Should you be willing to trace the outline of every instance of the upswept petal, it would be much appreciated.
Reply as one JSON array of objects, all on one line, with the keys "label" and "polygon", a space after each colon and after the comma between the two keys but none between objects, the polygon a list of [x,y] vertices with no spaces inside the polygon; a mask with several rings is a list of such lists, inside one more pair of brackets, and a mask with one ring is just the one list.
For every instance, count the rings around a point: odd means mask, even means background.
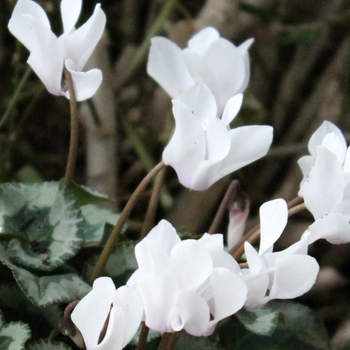
[{"label": "upswept petal", "polygon": [[179,288],[196,291],[206,280],[210,275],[213,268],[213,263],[210,256],[201,243],[196,240],[188,239],[177,244],[171,251],[171,259],[176,272],[176,277],[179,282]]},{"label": "upswept petal", "polygon": [[328,121],[324,121],[318,129],[314,132],[309,141],[308,145],[308,149],[311,155],[315,155],[316,153],[317,146],[322,144],[322,142],[325,136],[329,133],[335,133],[339,138],[344,140],[346,146],[346,142],[342,133],[339,128],[332,123]]},{"label": "upswept petal", "polygon": [[201,162],[205,159],[206,153],[206,141],[202,125],[198,120],[191,112],[186,105],[176,100],[173,100],[173,113],[175,118],[176,126],[174,134],[168,145],[165,148],[163,155],[163,160],[165,164],[170,165],[176,170],[180,183],[186,187],[191,188],[192,176],[199,164]]},{"label": "upswept petal", "polygon": [[213,262],[213,267],[222,267],[227,269],[237,274],[240,270],[239,264],[237,262],[230,254],[224,251],[223,238],[223,234],[210,234],[206,233],[197,241],[204,245],[205,249],[211,257]]},{"label": "upswept petal", "polygon": [[187,290],[181,290],[177,293],[174,305],[170,313],[169,318],[169,322],[173,331],[178,331],[185,329],[187,333],[196,336],[202,336],[208,328],[210,313],[209,307],[205,300],[199,295],[193,291]]},{"label": "upswept petal", "polygon": [[248,291],[246,300],[244,306],[251,308],[255,308],[260,306],[264,304],[263,300],[265,296],[268,289],[269,279],[269,275],[268,277],[269,269],[261,272],[262,273],[250,274],[248,270],[242,270],[242,274],[241,277],[245,283]]},{"label": "upswept petal", "polygon": [[238,49],[241,54],[243,58],[245,69],[244,79],[241,86],[238,90],[237,93],[243,93],[246,88],[249,82],[250,76],[250,62],[248,52],[248,50],[255,40],[251,38],[242,43],[238,48]]},{"label": "upswept petal", "polygon": [[146,276],[146,278],[139,280],[137,284],[137,289],[141,296],[145,314],[145,324],[151,329],[161,332],[172,332],[172,328],[169,322],[169,315],[175,300],[176,295],[179,291],[179,287],[176,278],[174,278],[174,271],[165,269],[156,273],[151,273]]},{"label": "upswept petal", "polygon": [[186,105],[193,115],[202,123],[209,119],[216,119],[217,108],[214,96],[206,85],[202,83],[197,83],[180,96],[177,100],[181,102]]},{"label": "upswept petal", "polygon": [[249,265],[249,270],[251,274],[257,274],[261,272],[262,270],[266,268],[264,261],[255,249],[249,242],[245,242],[244,245],[245,253],[248,265]]},{"label": "upswept petal", "polygon": [[[23,15],[23,20],[28,23],[33,40],[31,44],[31,52],[27,62],[42,81],[50,93],[56,95],[61,95],[61,81],[63,65],[63,49],[61,45],[59,45],[57,37],[52,32],[43,22],[39,21],[31,15]],[[49,54],[50,59],[47,58]]]},{"label": "upswept petal", "polygon": [[98,343],[99,337],[111,308],[115,287],[111,278],[107,277],[102,277],[97,279],[96,279],[93,285],[93,289],[80,301],[71,314],[71,319],[80,331],[85,342],[87,349],[93,349]]},{"label": "upswept petal", "polygon": [[324,138],[322,142],[322,146],[326,147],[329,150],[335,155],[340,163],[343,164],[345,158],[347,147],[344,137],[342,138],[338,137],[335,133],[331,132],[333,133],[328,133]]},{"label": "upswept petal", "polygon": [[147,69],[148,74],[159,83],[168,94],[173,98],[177,98],[182,93],[188,90],[195,82],[188,72],[179,47],[169,40],[161,37],[155,37],[151,39],[151,46],[148,60]]},{"label": "upswept petal", "polygon": [[311,244],[317,240],[322,238],[328,241],[333,244],[341,244],[350,242],[350,228],[349,221],[344,215],[337,213],[331,213],[319,219],[314,222],[303,235],[308,234],[308,243]]},{"label": "upswept petal", "polygon": [[220,37],[219,33],[215,28],[211,27],[206,27],[191,38],[188,42],[188,47],[192,50],[196,52],[198,54],[202,56],[207,50],[212,43]]},{"label": "upswept petal", "polygon": [[[242,308],[246,300],[248,290],[246,285],[238,274],[235,274],[224,268],[214,268],[210,276],[210,279],[212,287],[212,299],[209,304],[213,318],[210,322],[211,326],[214,326],[221,320],[235,313]],[[207,336],[212,333],[206,333]],[[212,331],[215,329],[212,327]]]},{"label": "upswept petal", "polygon": [[230,151],[231,143],[229,132],[223,122],[218,118],[208,118],[205,122],[204,129],[205,127],[205,133],[207,141],[207,154],[206,159],[209,161],[220,161],[226,157]]},{"label": "upswept petal", "polygon": [[73,60],[76,66],[76,70],[82,70],[84,67],[91,54],[101,37],[106,23],[106,16],[99,4],[97,4],[94,11],[93,15],[80,27],[74,32],[65,39],[66,57],[64,58],[69,58]]},{"label": "upswept petal", "polygon": [[272,299],[291,299],[300,296],[308,291],[314,285],[319,270],[319,266],[317,262],[314,258],[307,255],[292,255],[285,259],[276,259],[275,265],[277,269],[276,269],[272,286],[268,297],[264,298],[266,302]]},{"label": "upswept petal", "polygon": [[254,126],[244,126],[229,130],[231,141],[231,147],[228,155],[221,163],[219,172],[216,178],[212,183],[232,172],[264,156],[268,151],[272,142],[273,134],[273,127],[264,125],[262,126],[252,125]]},{"label": "upswept petal", "polygon": [[[307,179],[307,176],[310,172],[314,163],[314,157],[310,155],[309,155],[301,157],[298,161],[298,164],[302,172],[303,176],[303,178],[300,184],[300,188],[304,187],[303,186],[303,185]],[[298,195],[301,196],[300,191],[299,189]]]},{"label": "upswept petal", "polygon": [[122,286],[116,290],[113,300],[113,308],[120,307],[124,315],[123,319],[124,323],[124,331],[122,334],[122,344],[121,348],[124,348],[130,341],[135,334],[141,322],[143,314],[143,304],[139,294],[132,288],[127,286]]},{"label": "upswept petal", "polygon": [[64,32],[65,36],[69,35],[72,31],[80,15],[81,10],[82,6],[82,0],[62,0],[60,6],[61,10],[61,14]]},{"label": "upswept petal", "polygon": [[317,146],[315,162],[302,187],[299,192],[304,198],[305,204],[316,220],[329,213],[336,204],[342,202],[343,190],[343,181],[342,166],[338,161],[335,155],[326,148],[322,146]]},{"label": "upswept petal", "polygon": [[9,30],[30,52],[37,43],[35,39],[32,32],[31,25],[24,19],[23,15],[30,15],[38,21],[44,26],[50,30],[50,23],[46,14],[44,10],[35,2],[31,0],[18,0],[15,6],[9,22],[8,27]]},{"label": "upswept petal", "polygon": [[230,126],[229,125],[234,119],[238,113],[242,105],[243,101],[243,94],[237,94],[230,98],[226,104],[224,110],[223,114],[221,119],[226,126]]},{"label": "upswept petal", "polygon": [[[86,72],[78,71],[74,63],[71,59],[65,59],[65,65],[72,77],[76,98],[77,101],[82,101],[92,97],[95,93],[99,87],[102,81],[102,74],[101,70],[97,69],[93,69]],[[65,91],[62,91],[62,95],[66,96],[69,100],[69,90]]]},{"label": "upswept petal", "polygon": [[276,199],[267,202],[263,204],[260,208],[260,243],[259,254],[262,255],[267,252],[272,252],[273,246],[282,233],[287,223],[288,219],[288,212],[287,203],[282,199]]},{"label": "upswept petal", "polygon": [[[170,257],[170,252],[174,243],[174,247],[178,239],[180,241],[175,230],[171,224],[165,220],[163,220],[154,228],[153,228],[146,238],[145,238],[135,246],[135,254],[138,264],[140,272],[144,278],[150,274],[156,274],[165,269],[172,270],[172,263]],[[168,238],[169,242],[166,241]]]},{"label": "upswept petal", "polygon": [[219,39],[212,43],[208,49],[202,57],[203,61],[208,68],[205,72],[202,72],[202,78],[204,83],[206,83],[206,72],[210,72],[214,73],[215,83],[213,86],[207,84],[212,91],[217,101],[219,115],[221,115],[228,100],[240,90],[245,78],[245,68],[244,61],[237,47],[236,47],[229,41],[220,37]]}]

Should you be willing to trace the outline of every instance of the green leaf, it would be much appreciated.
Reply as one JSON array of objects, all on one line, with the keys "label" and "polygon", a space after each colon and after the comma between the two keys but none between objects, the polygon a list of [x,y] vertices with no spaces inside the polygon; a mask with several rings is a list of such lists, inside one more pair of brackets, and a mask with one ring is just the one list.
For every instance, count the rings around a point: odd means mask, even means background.
[{"label": "green leaf", "polygon": [[11,270],[18,285],[31,302],[39,306],[46,306],[53,303],[62,302],[70,302],[84,297],[91,289],[89,285],[83,281],[80,277],[73,273],[39,277],[28,271],[11,263],[3,249],[0,249],[0,261],[4,264]]},{"label": "green leaf", "polygon": [[20,236],[20,239],[12,239],[6,246],[8,253],[15,262],[29,267],[45,271],[53,270],[75,255],[83,243],[83,219],[78,205],[74,198],[64,186],[57,182],[47,182],[38,184],[4,184],[0,186],[0,240],[3,234],[4,238]]},{"label": "green leaf", "polygon": [[90,204],[81,207],[81,211],[83,216],[85,220],[85,225],[83,233],[85,242],[85,245],[97,244],[98,245],[102,243],[106,234],[106,230],[109,231],[109,223],[113,227],[119,218],[120,214],[115,213],[113,210],[105,208],[99,206],[94,204]]},{"label": "green leaf", "polygon": [[30,330],[27,324],[20,322],[15,322],[5,323],[2,315],[0,312],[0,349],[7,350],[19,350],[24,349],[24,345],[26,341],[30,338],[31,334]]},{"label": "green leaf", "polygon": [[108,196],[90,188],[86,186],[74,184],[72,184],[69,188],[69,190],[76,200],[80,206],[83,206],[88,204],[92,204],[99,203],[107,201],[112,201],[112,199],[108,197]]},{"label": "green leaf", "polygon": [[67,345],[63,343],[58,342],[49,340],[40,340],[29,344],[28,349],[29,350],[72,350],[72,348]]},{"label": "green leaf", "polygon": [[243,308],[238,312],[236,314],[242,324],[250,331],[259,335],[271,336],[278,324],[279,311],[271,309],[268,305],[262,308],[256,309]]},{"label": "green leaf", "polygon": [[271,336],[263,336],[252,333],[245,328],[237,319],[232,318],[217,329],[221,342],[227,350],[236,350],[234,349],[247,350],[255,349],[264,350],[301,350],[326,350],[330,349],[330,341],[326,329],[310,308],[294,302],[283,300],[273,300],[266,305],[279,313],[278,324],[275,330]]},{"label": "green leaf", "polygon": [[[132,241],[124,241],[118,244],[117,244],[113,252],[110,257],[103,273],[103,275],[108,276],[112,278],[117,288],[125,284],[132,274],[138,267],[134,252],[134,248],[136,243]],[[99,255],[93,255],[86,263],[84,270],[83,275],[87,280],[91,275],[92,271],[95,265]]]}]

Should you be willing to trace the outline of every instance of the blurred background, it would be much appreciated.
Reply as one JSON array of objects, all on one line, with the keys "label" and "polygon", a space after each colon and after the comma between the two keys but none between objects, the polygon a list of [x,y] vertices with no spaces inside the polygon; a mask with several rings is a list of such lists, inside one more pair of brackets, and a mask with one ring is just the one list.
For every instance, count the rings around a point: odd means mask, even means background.
[{"label": "blurred background", "polygon": [[[107,16],[107,25],[105,33],[86,68],[97,67],[103,70],[104,80],[97,94],[90,100],[80,104],[80,138],[79,156],[75,180],[107,194],[115,200],[112,205],[119,211],[143,177],[160,161],[162,152],[174,128],[170,97],[147,75],[146,66],[150,38],[155,35],[167,36],[183,48],[191,36],[206,26],[215,26],[223,36],[237,45],[252,37],[256,40],[250,50],[251,64],[251,79],[244,98],[244,106],[232,126],[259,124],[268,124],[274,126],[274,140],[272,148],[266,157],[223,179],[204,192],[192,192],[180,185],[172,168],[167,169],[156,222],[165,217],[178,229],[193,234],[201,234],[207,230],[231,180],[238,179],[249,198],[251,206],[248,228],[257,223],[259,206],[266,201],[280,196],[288,201],[297,196],[301,175],[296,161],[307,152],[307,143],[310,136],[324,120],[333,121],[346,135],[350,130],[350,1],[304,0],[198,0],[194,1],[158,0],[102,0],[101,5]],[[0,182],[19,181],[28,182],[58,180],[64,176],[69,140],[69,102],[64,98],[50,95],[26,63],[28,52],[8,31],[7,24],[15,4],[15,0],[2,0],[0,6]],[[335,349],[350,349],[350,245],[332,246],[324,242],[316,242],[309,251],[317,258],[322,268],[316,287],[301,300],[311,306],[325,322]],[[287,229],[276,248],[281,249],[298,239],[311,222],[312,216],[306,212],[291,218]],[[149,190],[132,214],[128,230],[130,237],[138,237],[150,196]],[[41,0],[37,1],[48,13],[54,31],[58,36],[62,30],[58,0]],[[78,25],[82,24],[92,13],[96,3],[92,0],[85,0]],[[227,232],[228,217],[221,223],[220,232]]]}]

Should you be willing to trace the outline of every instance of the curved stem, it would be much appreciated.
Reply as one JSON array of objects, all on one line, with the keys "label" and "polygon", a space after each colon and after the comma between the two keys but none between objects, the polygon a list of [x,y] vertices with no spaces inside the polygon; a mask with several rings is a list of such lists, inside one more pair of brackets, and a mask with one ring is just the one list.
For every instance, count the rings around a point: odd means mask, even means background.
[{"label": "curved stem", "polygon": [[165,168],[158,173],[156,177],[148,207],[143,225],[140,237],[140,239],[144,238],[152,228],[154,223],[155,216],[160,195],[165,175]]},{"label": "curved stem", "polygon": [[181,331],[173,333],[164,333],[162,337],[158,347],[157,350],[173,350],[178,340],[181,333]]},{"label": "curved stem", "polygon": [[[260,236],[260,224],[258,224],[245,235],[242,238],[229,252],[233,257],[237,260],[241,257],[244,252],[244,243],[247,241],[251,243],[252,245]],[[290,203],[294,204],[299,202],[301,197],[296,197],[295,199],[291,200],[288,204],[288,217],[292,216],[301,211],[306,209],[306,207],[304,203],[297,204],[291,207]]]},{"label": "curved stem", "polygon": [[162,160],[150,171],[140,183],[131,196],[124,208],[116,224],[113,229],[103,250],[97,262],[90,279],[90,284],[92,284],[95,279],[101,276],[110,256],[119,237],[119,235],[134,207],[143,192],[151,181],[154,176],[158,173],[166,166]]},{"label": "curved stem", "polygon": [[65,176],[63,182],[66,187],[69,187],[72,183],[72,179],[74,175],[75,168],[78,149],[78,108],[74,88],[73,81],[71,75],[68,70],[64,67],[64,72],[68,85],[70,100],[71,125],[70,136],[70,141],[69,152],[66,169]]},{"label": "curved stem", "polygon": [[209,234],[213,234],[217,231],[220,224],[222,220],[224,215],[226,214],[228,206],[233,197],[236,195],[239,186],[239,181],[237,180],[233,180],[230,185],[226,192],[226,193],[222,201],[214,219],[208,231]]}]

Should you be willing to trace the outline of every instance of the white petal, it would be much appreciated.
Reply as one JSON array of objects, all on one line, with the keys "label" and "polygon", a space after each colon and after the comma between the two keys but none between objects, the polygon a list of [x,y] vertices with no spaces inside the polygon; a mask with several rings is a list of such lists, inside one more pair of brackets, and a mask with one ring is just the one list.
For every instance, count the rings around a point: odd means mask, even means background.
[{"label": "white petal", "polygon": [[[87,72],[76,71],[74,67],[75,67],[73,61],[69,59],[65,60],[65,65],[72,77],[75,91],[76,99],[78,101],[82,101],[92,97],[96,92],[100,85],[102,81],[102,74],[101,70],[97,69],[93,69]],[[69,99],[69,90],[61,92]]]},{"label": "white petal", "polygon": [[241,270],[236,260],[229,254],[224,250],[223,241],[223,234],[210,234],[206,233],[197,241],[204,245],[205,248],[211,257],[213,262],[213,267],[223,267],[233,272],[237,273]]},{"label": "white petal", "polygon": [[255,308],[266,303],[263,300],[265,296],[268,289],[269,278],[268,275],[269,271],[265,270],[260,273],[254,274],[242,274],[241,277],[245,283],[247,287],[248,292],[247,297],[245,302],[245,306],[251,308]]},{"label": "white petal", "polygon": [[191,38],[188,43],[188,47],[195,52],[200,55],[203,55],[208,48],[213,42],[219,38],[219,34],[217,30],[215,28],[211,27],[206,27]]},{"label": "white petal", "polygon": [[207,67],[208,71],[202,72],[202,78],[204,83],[206,83],[207,75],[206,73],[214,74],[215,78],[215,85],[213,86],[207,84],[212,91],[217,101],[219,115],[223,112],[224,106],[231,97],[238,93],[245,78],[245,66],[244,61],[238,49],[232,43],[225,39],[221,38],[212,43],[212,44],[208,49],[203,57],[203,61]]},{"label": "white petal", "polygon": [[61,80],[63,68],[63,49],[57,38],[52,32],[44,23],[39,21],[31,15],[24,15],[24,20],[28,23],[33,39],[31,46],[31,53],[27,62],[42,81],[50,93],[56,95],[61,95]]},{"label": "white petal", "polygon": [[230,210],[230,216],[227,234],[227,245],[229,250],[235,246],[239,241],[242,238],[245,228],[246,221],[249,214],[249,205],[242,210],[241,208],[235,208]]},{"label": "white petal", "polygon": [[182,290],[177,293],[173,309],[170,314],[169,320],[173,331],[179,331],[185,329],[187,333],[196,336],[201,336],[205,333],[208,328],[210,313],[209,307],[203,298],[193,291],[186,290]]},{"label": "white petal", "polygon": [[[307,155],[309,156],[305,156],[301,157],[298,161],[298,164],[302,172],[303,176],[303,178],[300,184],[300,188],[302,188],[303,185],[307,179],[307,176],[310,172],[314,163],[314,158],[315,157]],[[300,191],[298,194],[301,196]]]},{"label": "white petal", "polygon": [[217,109],[215,99],[213,95],[205,84],[201,83],[197,83],[188,90],[182,94],[181,93],[180,97],[176,100],[181,102],[186,105],[193,115],[202,123],[207,119],[211,120],[216,118]]},{"label": "white petal", "polygon": [[188,72],[184,61],[181,54],[181,50],[179,47],[169,40],[161,37],[155,37],[151,39],[151,46],[148,60],[147,69],[148,74],[160,84],[163,88],[171,97],[176,98],[182,93],[186,91],[195,83]]},{"label": "white petal", "polygon": [[315,259],[306,255],[293,255],[285,259],[279,259],[276,263],[276,271],[272,287],[269,295],[266,300],[276,299],[274,298],[283,299],[291,299],[300,296],[308,291],[314,285],[319,269],[319,265]]},{"label": "white petal", "polygon": [[322,145],[328,149],[337,157],[338,161],[342,164],[344,163],[345,156],[347,148],[346,143],[344,137],[340,138],[334,133],[328,133],[324,138],[322,142]]},{"label": "white petal", "polygon": [[341,202],[343,194],[343,188],[342,167],[335,155],[323,146],[317,146],[315,163],[307,177],[307,178],[299,192],[304,197],[305,205],[311,212],[316,219],[320,218],[325,215],[328,214],[337,203]]},{"label": "white petal", "polygon": [[80,331],[84,339],[87,349],[94,348],[98,343],[99,337],[111,308],[115,287],[113,281],[108,277],[102,277],[95,280],[92,291],[91,291],[80,301],[71,314],[71,319]]},{"label": "white petal", "polygon": [[63,24],[64,32],[66,35],[70,34],[74,27],[79,17],[81,10],[82,4],[82,0],[62,0],[60,5],[61,9],[62,22]]},{"label": "white petal", "polygon": [[260,243],[259,254],[262,255],[266,252],[272,252],[273,245],[281,235],[287,223],[288,217],[288,212],[287,203],[282,199],[276,199],[267,202],[263,204],[260,208]]},{"label": "white petal", "polygon": [[348,219],[344,216],[338,213],[332,213],[328,215],[315,221],[308,229],[309,234],[308,239],[309,245],[319,239],[323,238],[333,244],[341,244],[350,242],[350,227]]},{"label": "white petal", "polygon": [[221,119],[226,126],[228,126],[236,116],[238,113],[242,105],[243,99],[243,94],[237,94],[230,98],[226,104],[225,107],[223,114]]},{"label": "white petal", "polygon": [[180,183],[186,187],[191,188],[191,184],[193,175],[200,162],[204,160],[206,155],[206,141],[202,125],[198,120],[191,112],[186,105],[176,100],[173,100],[173,111],[176,123],[175,133],[163,152],[163,160],[167,165],[171,165],[177,173]]},{"label": "white petal", "polygon": [[249,270],[251,274],[257,274],[261,272],[262,270],[266,268],[264,261],[255,249],[249,242],[245,242],[244,245],[245,253],[249,267]]},{"label": "white petal", "polygon": [[309,151],[311,155],[315,155],[316,153],[316,149],[318,145],[321,145],[324,138],[328,133],[335,133],[339,138],[344,140],[344,144],[346,145],[346,142],[342,133],[339,128],[332,123],[328,121],[324,121],[318,129],[314,132],[309,141],[308,146]]},{"label": "white petal", "polygon": [[210,322],[212,326],[221,320],[235,313],[242,308],[246,300],[247,294],[247,287],[239,275],[235,274],[228,270],[223,268],[214,268],[210,277],[213,295],[212,302],[209,304],[211,308],[211,313],[215,319]]},{"label": "white petal", "polygon": [[171,254],[172,262],[176,271],[176,276],[179,283],[179,287],[189,290],[196,290],[204,283],[211,273],[213,266],[212,259],[201,243],[196,240],[189,239],[179,243],[172,249]]},{"label": "white petal", "polygon": [[33,37],[32,30],[30,24],[24,19],[23,15],[30,15],[38,21],[44,26],[50,30],[50,24],[47,16],[43,9],[35,2],[31,0],[18,0],[12,14],[9,22],[8,27],[10,31],[28,50],[32,50],[34,45],[36,45],[36,41]]},{"label": "white petal", "polygon": [[106,16],[102,9],[100,8],[100,4],[96,4],[93,15],[79,28],[74,32],[67,37],[65,41],[65,46],[67,50],[67,57],[73,60],[75,64],[78,71],[82,70],[94,49],[101,37],[106,23]]},{"label": "white petal", "polygon": [[225,176],[262,157],[267,153],[272,142],[273,134],[273,128],[269,126],[244,126],[234,129],[230,129],[231,146],[229,154],[221,163],[219,173],[218,173],[214,182]]},{"label": "white petal", "polygon": [[118,306],[123,310],[124,316],[124,330],[122,338],[122,344],[121,348],[123,348],[128,344],[135,334],[141,322],[143,314],[143,306],[142,301],[139,294],[132,288],[127,286],[122,286],[116,290],[113,300],[113,307]]},{"label": "white petal", "polygon": [[250,64],[248,50],[255,40],[251,38],[242,43],[238,48],[238,49],[242,56],[244,61],[245,70],[244,79],[240,88],[237,92],[238,93],[243,93],[246,88],[249,82],[250,76]]},{"label": "white petal", "polygon": [[219,118],[210,119],[206,120],[205,125],[205,131],[207,142],[207,160],[212,161],[219,161],[225,158],[228,154],[230,150],[231,145],[231,141],[230,137],[229,132],[223,122]]}]

